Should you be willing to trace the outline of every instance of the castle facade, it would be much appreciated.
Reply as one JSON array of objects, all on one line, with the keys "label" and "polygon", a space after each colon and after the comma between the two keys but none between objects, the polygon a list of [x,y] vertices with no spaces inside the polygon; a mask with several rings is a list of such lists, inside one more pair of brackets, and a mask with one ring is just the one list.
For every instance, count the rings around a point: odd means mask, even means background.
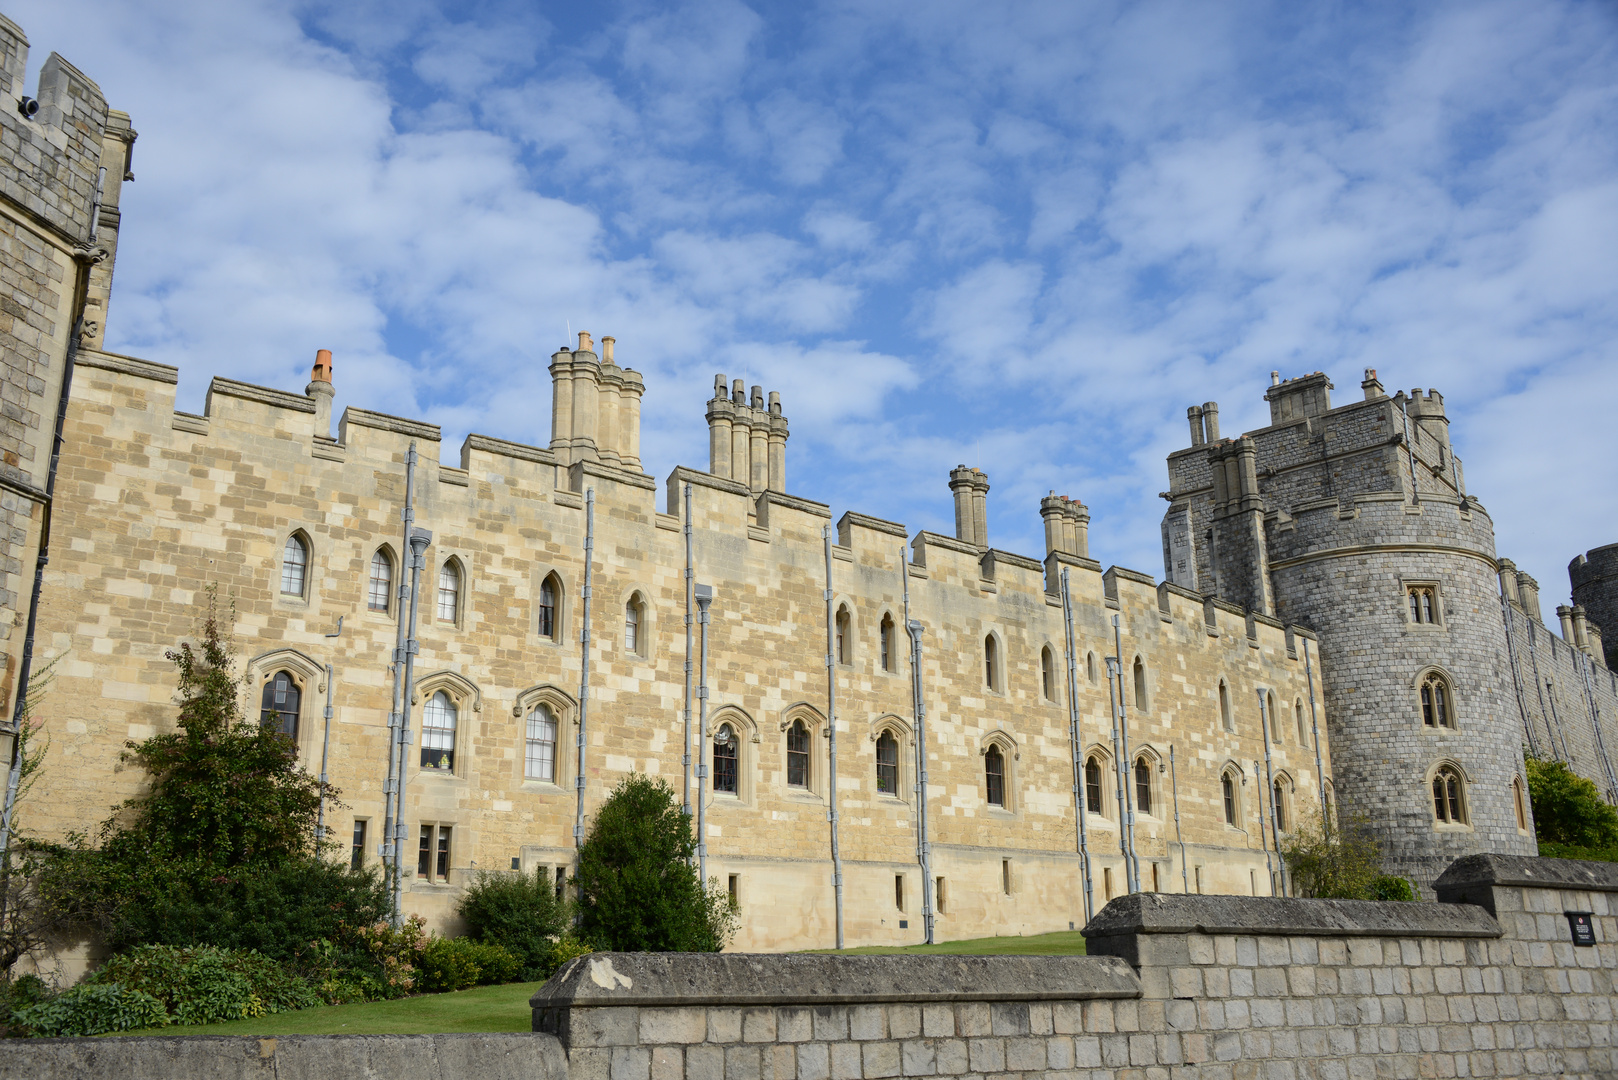
[{"label": "castle facade", "polygon": [[[788,493],[789,424],[778,396],[718,377],[707,410],[709,461],[654,479],[639,456],[641,377],[586,333],[551,355],[552,429],[526,444],[472,434],[448,466],[437,426],[351,407],[333,417],[333,360],[321,352],[302,392],[214,378],[201,416],[175,408],[176,369],[103,350],[122,181],[135,135],[91,82],[54,55],[42,71],[37,110],[0,111],[10,169],[0,190],[5,322],[0,619],[11,723],[28,639],[55,679],[40,710],[50,749],[26,810],[29,830],[56,835],[97,823],[145,782],[118,762],[123,744],[173,726],[175,672],[163,654],[194,633],[210,585],[235,608],[245,707],[292,737],[305,764],[342,790],[324,821],[355,865],[399,864],[405,907],[450,928],[461,887],[479,870],[567,874],[594,809],[628,773],[666,778],[698,821],[705,870],[741,904],[743,950],[877,944],[1065,929],[1130,889],[1262,895],[1287,889],[1276,844],[1337,801],[1381,829],[1393,867],[1424,883],[1450,858],[1474,851],[1534,852],[1522,750],[1560,757],[1618,796],[1607,750],[1618,690],[1585,607],[1568,608],[1560,640],[1538,622],[1537,585],[1495,554],[1491,519],[1464,487],[1437,393],[1387,396],[1369,373],[1363,401],[1333,408],[1323,374],[1271,386],[1272,425],[1233,440],[1219,437],[1216,405],[1191,410],[1192,446],[1170,456],[1164,581],[1091,558],[1083,503],[1053,494],[1040,502],[1046,550],[1037,557],[994,548],[987,533],[988,476],[963,466],[948,476],[955,535],[940,535]],[[0,63],[21,97],[27,41],[0,19]]]}]

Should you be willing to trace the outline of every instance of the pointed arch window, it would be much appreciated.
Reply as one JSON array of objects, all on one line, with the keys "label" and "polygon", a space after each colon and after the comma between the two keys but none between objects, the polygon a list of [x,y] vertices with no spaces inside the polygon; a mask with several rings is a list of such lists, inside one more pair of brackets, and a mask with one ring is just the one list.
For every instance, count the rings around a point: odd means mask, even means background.
[{"label": "pointed arch window", "polygon": [[540,586],[538,629],[540,636],[554,641],[559,640],[559,604],[561,592],[559,582],[554,573],[546,577]]},{"label": "pointed arch window", "polygon": [[1086,658],[1086,673],[1088,681],[1093,685],[1098,683],[1099,679],[1098,665],[1096,657],[1093,652],[1088,652]]},{"label": "pointed arch window", "polygon": [[295,533],[289,537],[284,545],[280,593],[285,595],[301,597],[305,595],[308,575],[309,550],[307,543],[300,535]]},{"label": "pointed arch window", "polygon": [[876,739],[876,766],[877,788],[879,793],[898,796],[898,742],[891,730],[884,730]]},{"label": "pointed arch window", "polygon": [[792,721],[787,732],[787,782],[789,787],[807,788],[810,780],[810,734],[802,719]]},{"label": "pointed arch window", "polygon": [[1142,756],[1135,761],[1134,770],[1136,809],[1139,813],[1149,815],[1153,813],[1152,764],[1149,758]]},{"label": "pointed arch window", "polygon": [[526,720],[525,779],[555,782],[556,778],[558,724],[555,713],[546,704],[538,704],[528,712]]},{"label": "pointed arch window", "polygon": [[1411,623],[1432,625],[1437,623],[1439,610],[1436,598],[1436,587],[1429,585],[1409,586],[1407,590]]},{"label": "pointed arch window", "polygon": [[1041,669],[1042,691],[1044,698],[1048,701],[1054,701],[1056,697],[1056,679],[1055,660],[1053,650],[1047,645],[1042,649],[1041,658]]},{"label": "pointed arch window", "polygon": [[998,644],[994,636],[991,634],[986,636],[984,643],[984,657],[985,685],[992,690],[1000,689],[999,679],[1001,674],[998,652]]},{"label": "pointed arch window", "polygon": [[1005,808],[1005,767],[1004,756],[998,746],[990,746],[984,755],[984,766],[987,800],[990,805]]},{"label": "pointed arch window", "polygon": [[1087,812],[1099,815],[1104,814],[1104,794],[1101,762],[1097,757],[1092,756],[1087,759],[1084,770],[1086,806]]},{"label": "pointed arch window", "polygon": [[440,566],[437,594],[437,617],[440,622],[458,624],[462,589],[462,572],[456,559],[448,559]]},{"label": "pointed arch window", "polygon": [[714,770],[713,790],[718,794],[737,795],[739,788],[739,761],[738,754],[740,741],[733,727],[727,723],[721,725],[714,736],[712,754]]},{"label": "pointed arch window", "polygon": [[424,707],[422,723],[420,761],[421,768],[453,771],[458,710],[445,691],[439,690],[433,694]]},{"label": "pointed arch window", "polygon": [[1423,677],[1420,686],[1420,697],[1423,725],[1429,728],[1455,728],[1453,700],[1447,680],[1438,672],[1431,672]]},{"label": "pointed arch window", "polygon": [[288,671],[278,671],[265,683],[261,699],[261,724],[274,729],[295,741],[298,737],[301,706],[301,690],[298,683]]},{"label": "pointed arch window", "polygon": [[1148,708],[1147,697],[1147,686],[1146,669],[1142,658],[1136,656],[1133,667],[1134,697],[1136,710],[1140,712],[1146,712]]},{"label": "pointed arch window", "polygon": [[1221,679],[1218,688],[1218,696],[1221,721],[1224,730],[1228,732],[1235,732],[1235,726],[1231,706],[1229,690],[1227,684]]},{"label": "pointed arch window", "polygon": [[1281,779],[1276,779],[1272,786],[1272,803],[1275,823],[1275,827],[1280,833],[1289,831],[1289,817],[1288,794],[1286,786]]},{"label": "pointed arch window", "polygon": [[890,672],[896,671],[897,667],[895,625],[892,616],[885,613],[880,625],[880,654],[882,670]]},{"label": "pointed arch window", "polygon": [[1434,773],[1432,783],[1432,795],[1436,820],[1441,824],[1462,825],[1467,823],[1464,782],[1455,766],[1443,765]]},{"label": "pointed arch window", "polygon": [[851,662],[851,614],[847,605],[840,605],[837,611],[835,619],[835,653],[837,663],[846,665]]},{"label": "pointed arch window", "polygon": [[1238,779],[1232,771],[1226,771],[1221,778],[1221,789],[1225,822],[1229,826],[1236,827],[1239,815],[1239,806]]},{"label": "pointed arch window", "polygon": [[637,592],[626,602],[624,614],[624,648],[627,653],[638,656],[644,656],[644,636],[645,610],[641,595]]},{"label": "pointed arch window", "polygon": [[385,613],[390,610],[393,590],[393,561],[386,549],[379,548],[373,555],[370,563],[367,596],[367,610]]},{"label": "pointed arch window", "polygon": [[1283,727],[1280,723],[1276,711],[1276,704],[1273,692],[1265,692],[1265,708],[1271,733],[1275,743],[1279,745],[1284,744]]},{"label": "pointed arch window", "polygon": [[1310,740],[1310,733],[1305,718],[1303,706],[1301,699],[1296,699],[1294,707],[1297,736],[1300,747],[1307,747]]}]

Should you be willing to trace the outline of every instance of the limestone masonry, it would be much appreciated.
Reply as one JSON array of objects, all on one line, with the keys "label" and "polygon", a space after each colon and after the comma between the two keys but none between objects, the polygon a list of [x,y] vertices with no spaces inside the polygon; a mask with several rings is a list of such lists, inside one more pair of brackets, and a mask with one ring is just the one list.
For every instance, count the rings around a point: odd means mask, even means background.
[{"label": "limestone masonry", "polygon": [[[325,821],[357,866],[402,854],[406,908],[449,928],[459,891],[475,871],[537,870],[560,881],[572,867],[578,826],[631,771],[667,778],[700,822],[705,870],[742,905],[741,949],[763,951],[829,946],[875,944],[976,936],[1080,927],[1111,899],[1134,891],[1270,895],[1288,890],[1275,847],[1327,803],[1367,814],[1386,840],[1390,864],[1425,888],[1458,855],[1535,852],[1522,749],[1564,759],[1618,796],[1607,744],[1618,696],[1597,629],[1614,549],[1595,550],[1559,639],[1540,624],[1537,585],[1495,554],[1491,518],[1464,486],[1438,392],[1388,395],[1368,372],[1363,400],[1334,408],[1321,373],[1271,386],[1272,425],[1222,440],[1213,403],[1191,410],[1192,446],[1170,456],[1164,581],[1091,558],[1085,505],[1054,493],[1040,502],[1047,549],[1037,558],[995,548],[987,532],[988,475],[962,465],[947,476],[957,529],[943,536],[788,493],[789,423],[779,396],[717,375],[707,410],[709,461],[653,478],[639,455],[642,380],[614,339],[583,334],[551,355],[552,425],[545,446],[471,434],[446,466],[437,426],[351,407],[333,418],[333,357],[321,350],[302,392],[213,378],[202,416],[175,409],[176,369],[102,349],[119,204],[135,133],[90,82],[53,54],[31,115],[21,85],[27,41],[0,19],[0,60],[23,107],[0,109],[7,153],[0,428],[7,721],[14,712],[24,626],[34,619],[38,664],[56,663],[44,708],[51,749],[29,803],[28,826],[52,835],[92,826],[144,782],[117,760],[125,742],[171,728],[175,675],[163,653],[194,633],[209,585],[236,607],[246,706],[293,737],[302,760],[343,791]],[[385,832],[394,656],[411,573],[420,572],[401,823]],[[417,568],[405,543],[407,485],[415,527],[430,532]],[[28,600],[43,539],[50,555],[37,606]]]}]

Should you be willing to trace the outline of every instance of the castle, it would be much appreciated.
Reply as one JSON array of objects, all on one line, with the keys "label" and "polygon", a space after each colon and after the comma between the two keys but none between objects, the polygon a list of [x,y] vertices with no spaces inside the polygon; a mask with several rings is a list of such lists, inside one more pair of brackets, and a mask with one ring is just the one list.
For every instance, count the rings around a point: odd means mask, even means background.
[{"label": "castle", "polygon": [[[163,653],[192,634],[208,585],[235,604],[247,706],[295,740],[301,759],[343,791],[324,819],[355,865],[399,864],[403,906],[449,927],[460,888],[478,870],[566,874],[594,808],[631,771],[667,778],[698,821],[704,869],[742,904],[739,949],[776,950],[1063,930],[1133,889],[1266,895],[1289,888],[1275,847],[1322,807],[1365,814],[1384,838],[1391,867],[1424,884],[1459,853],[1535,851],[1521,752],[1560,757],[1617,794],[1600,722],[1618,710],[1618,688],[1586,611],[1601,611],[1598,574],[1558,639],[1538,623],[1537,585],[1496,556],[1489,515],[1465,490],[1438,393],[1387,396],[1368,372],[1362,401],[1334,408],[1320,373],[1270,386],[1271,426],[1223,440],[1214,404],[1191,409],[1191,446],[1170,456],[1164,581],[1091,558],[1086,507],[1054,493],[1041,502],[1046,551],[1038,558],[994,548],[987,533],[988,476],[963,466],[950,473],[955,535],[920,531],[787,492],[789,425],[779,396],[715,378],[707,468],[675,467],[661,486],[640,460],[641,377],[619,358],[615,339],[584,334],[551,355],[552,425],[544,446],[471,435],[445,466],[437,426],[354,408],[332,417],[334,361],[321,351],[301,392],[214,378],[201,416],[175,408],[176,369],[101,348],[132,129],[91,82],[54,55],[42,71],[38,113],[0,110],[0,130],[13,163],[0,197],[8,234],[5,345],[4,604],[33,646],[5,637],[8,719],[29,663],[55,662],[45,718],[51,744],[27,811],[29,828],[49,834],[86,827],[143,784],[117,761],[123,744],[172,726],[174,674]],[[0,21],[0,60],[20,97],[24,35]]]}]

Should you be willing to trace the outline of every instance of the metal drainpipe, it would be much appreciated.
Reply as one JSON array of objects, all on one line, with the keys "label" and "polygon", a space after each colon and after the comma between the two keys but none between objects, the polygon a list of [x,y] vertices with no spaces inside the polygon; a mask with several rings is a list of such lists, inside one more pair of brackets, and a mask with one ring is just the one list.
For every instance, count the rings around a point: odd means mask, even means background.
[{"label": "metal drainpipe", "polygon": [[928,782],[925,711],[921,660],[923,628],[921,622],[910,620],[908,557],[905,547],[900,548],[900,569],[903,576],[903,592],[906,630],[911,643],[912,690],[916,738],[916,761],[915,765],[918,833],[918,859],[923,873],[922,892],[925,944],[934,944],[935,922],[931,853],[928,832],[927,786]]},{"label": "metal drainpipe", "polygon": [[1112,620],[1115,636],[1117,695],[1117,722],[1122,748],[1123,758],[1120,763],[1123,775],[1127,814],[1122,832],[1126,838],[1127,857],[1129,861],[1128,869],[1133,882],[1131,892],[1141,892],[1140,868],[1134,833],[1135,816],[1133,785],[1133,765],[1129,743],[1124,677],[1124,667],[1122,659],[1120,617],[1114,614]]},{"label": "metal drainpipe", "polygon": [[1321,813],[1324,821],[1327,806],[1326,789],[1326,780],[1323,770],[1323,758],[1320,746],[1319,728],[1308,639],[1304,638],[1303,643],[1310,708],[1312,737],[1313,737]]},{"label": "metal drainpipe", "polygon": [[684,577],[685,611],[684,619],[686,648],[684,670],[684,736],[682,758],[683,780],[683,814],[688,818],[692,816],[691,788],[691,765],[693,679],[693,536],[691,514],[692,487],[688,482],[684,487],[684,524],[685,562]]},{"label": "metal drainpipe", "polygon": [[1410,476],[1412,483],[1412,502],[1419,505],[1419,492],[1417,488],[1415,446],[1412,436],[1410,420],[1408,415],[1407,402],[1401,402],[1401,411],[1403,415],[1404,431],[1408,454]]},{"label": "metal drainpipe", "polygon": [[835,620],[833,609],[831,526],[823,526],[823,534],[826,571],[826,663],[828,683],[828,718],[829,760],[828,787],[829,801],[828,818],[831,828],[831,852],[833,864],[836,931],[836,949],[844,948],[844,896],[838,832],[837,775],[836,684],[834,640]]},{"label": "metal drainpipe", "polygon": [[693,591],[698,608],[698,620],[700,627],[700,677],[697,695],[699,718],[697,759],[695,766],[696,785],[697,845],[699,879],[706,888],[706,830],[705,819],[708,746],[707,703],[710,694],[707,683],[708,633],[712,592],[711,586],[695,585]]},{"label": "metal drainpipe", "polygon": [[323,842],[326,838],[324,819],[326,789],[328,781],[328,766],[330,725],[333,714],[332,699],[332,665],[326,664],[325,672],[326,703],[323,712],[324,723],[320,779],[320,793],[317,817],[317,838]]},{"label": "metal drainpipe", "polygon": [[1600,755],[1609,786],[1608,802],[1618,801],[1618,778],[1614,774],[1613,768],[1607,754],[1600,728],[1599,710],[1594,697],[1589,665],[1593,665],[1593,661],[1588,657],[1575,654],[1574,660],[1580,671],[1595,736],[1596,746]]},{"label": "metal drainpipe", "polygon": [[[1274,865],[1271,859],[1270,849],[1265,835],[1264,820],[1264,793],[1260,789],[1259,796],[1259,818],[1261,845],[1266,856],[1267,873],[1273,896],[1276,890],[1275,883],[1276,879]],[[1259,770],[1259,762],[1254,759],[1255,781]]]},{"label": "metal drainpipe", "polygon": [[[395,866],[404,858],[399,826],[394,821],[394,801],[398,791],[401,756],[399,741],[400,721],[405,712],[402,695],[404,658],[409,634],[406,621],[409,588],[405,571],[414,519],[413,498],[414,473],[417,459],[416,444],[411,442],[406,457],[406,484],[405,503],[401,513],[403,525],[397,592],[397,621],[396,644],[392,656],[393,693],[391,710],[388,716],[388,772],[384,787],[384,825],[378,851],[386,866],[390,858]],[[398,923],[399,914],[396,908],[392,913],[394,925]]]},{"label": "metal drainpipe", "polygon": [[1177,773],[1175,763],[1175,746],[1171,743],[1170,750],[1171,787],[1173,792],[1176,836],[1181,848],[1182,862],[1182,873],[1183,891],[1189,895],[1188,861],[1182,831],[1177,789]]},{"label": "metal drainpipe", "polygon": [[420,572],[424,565],[424,552],[431,540],[431,531],[412,528],[409,537],[409,554],[411,578],[409,608],[409,635],[404,651],[404,701],[398,733],[399,755],[395,817],[396,845],[399,855],[395,860],[393,882],[394,918],[396,926],[402,917],[402,857],[406,835],[403,811],[409,768],[407,748],[413,743],[409,723],[413,685],[414,656],[419,652],[419,643],[415,635],[419,594]]},{"label": "metal drainpipe", "polygon": [[1553,759],[1559,759],[1556,741],[1556,733],[1551,722],[1551,712],[1547,707],[1543,680],[1537,661],[1537,653],[1535,649],[1536,629],[1533,616],[1529,615],[1527,620],[1529,632],[1529,645],[1528,649],[1535,676],[1536,693],[1541,707],[1541,720],[1546,724],[1548,741]]},{"label": "metal drainpipe", "polygon": [[1060,578],[1067,654],[1070,744],[1074,781],[1077,839],[1083,886],[1083,906],[1086,924],[1093,916],[1093,890],[1090,861],[1087,842],[1087,810],[1081,732],[1077,693],[1076,649],[1072,615],[1068,569],[1064,567]]},{"label": "metal drainpipe", "polygon": [[1264,751],[1264,758],[1267,792],[1270,797],[1270,817],[1271,833],[1281,869],[1279,878],[1281,895],[1287,895],[1286,874],[1284,859],[1280,858],[1281,853],[1279,837],[1279,812],[1274,795],[1275,789],[1270,736],[1268,727],[1269,717],[1266,700],[1266,691],[1259,688],[1258,693]]},{"label": "metal drainpipe", "polygon": [[[584,583],[582,593],[581,668],[578,732],[576,738],[576,812],[574,829],[575,851],[581,850],[584,837],[585,755],[587,744],[587,715],[590,669],[591,614],[593,555],[594,489],[586,490],[586,523]],[[581,902],[583,885],[579,885]]]},{"label": "metal drainpipe", "polygon": [[1514,691],[1523,723],[1531,755],[1537,759],[1540,755],[1537,740],[1526,705],[1526,701],[1522,689],[1518,662],[1515,651],[1513,628],[1513,617],[1508,598],[1503,591],[1500,597],[1506,642],[1508,650],[1508,662],[1511,668]]}]

